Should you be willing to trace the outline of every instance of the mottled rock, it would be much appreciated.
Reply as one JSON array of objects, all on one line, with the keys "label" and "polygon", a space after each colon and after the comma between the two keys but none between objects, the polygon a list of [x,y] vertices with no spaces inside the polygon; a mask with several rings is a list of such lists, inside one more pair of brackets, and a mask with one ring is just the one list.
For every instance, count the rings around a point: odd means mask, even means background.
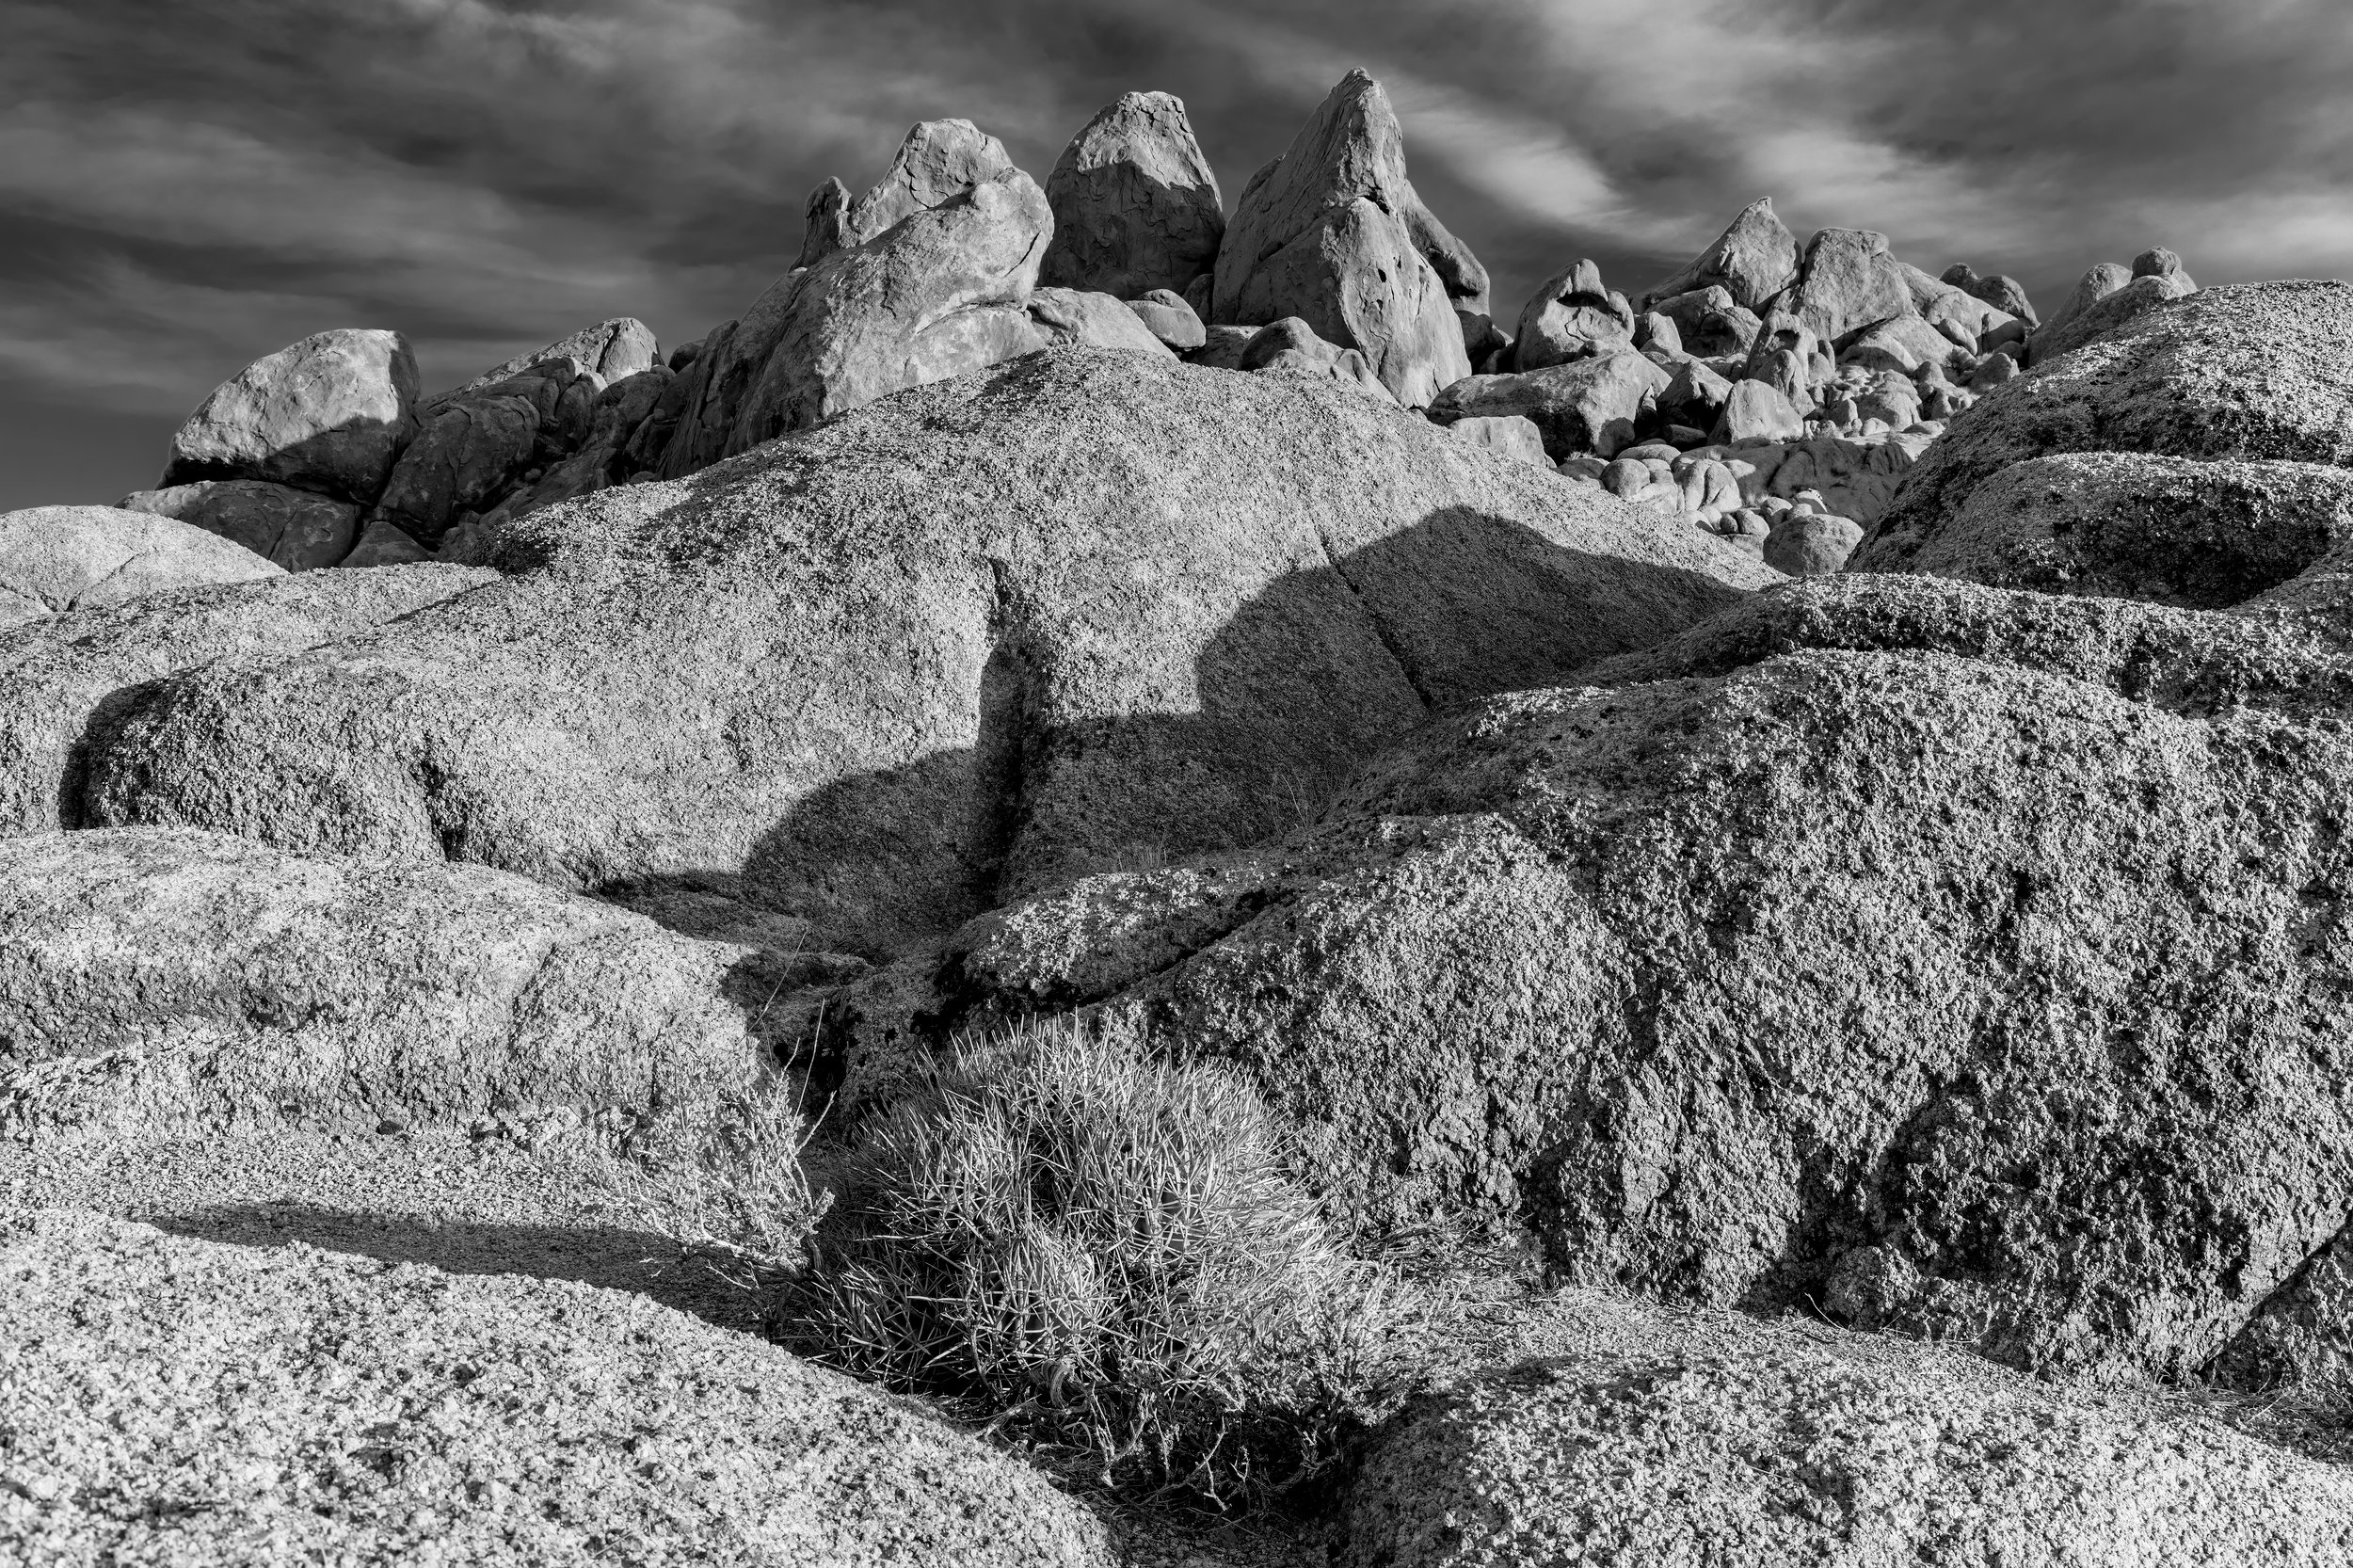
[{"label": "mottled rock", "polygon": [[1443,424],[1462,417],[1520,415],[1534,421],[1543,435],[1546,453],[1554,461],[1587,453],[1609,457],[1636,440],[1637,426],[1655,413],[1657,398],[1672,382],[1668,374],[1639,353],[1628,351],[1601,358],[1582,360],[1530,372],[1466,377],[1448,387],[1430,407],[1430,418]]},{"label": "mottled rock", "polygon": [[1039,287],[1027,301],[1031,319],[1041,330],[1040,345],[1078,344],[1099,347],[1128,349],[1165,358],[1174,353],[1126,303],[1111,295],[1063,288]]},{"label": "mottled rock", "polygon": [[345,557],[357,542],[362,507],[312,492],[257,480],[203,481],[164,489],[133,492],[119,504],[121,508],[174,519],[232,540],[290,571],[334,566]]},{"label": "mottled rock", "polygon": [[432,560],[434,552],[399,526],[388,520],[379,517],[371,520],[363,528],[357,544],[340,565],[350,568],[370,568],[404,565]]},{"label": "mottled rock", "polygon": [[429,419],[432,409],[480,392],[536,369],[568,361],[576,368],[571,374],[587,374],[597,378],[600,387],[640,373],[663,361],[654,333],[637,319],[625,317],[608,320],[507,360],[461,386],[424,400],[419,414]]},{"label": "mottled rock", "polygon": [[1897,1561],[1988,1568],[2027,1563],[2117,1568],[2161,1562],[2321,1567],[2353,1555],[2353,1483],[2341,1469],[2282,1451],[2182,1411],[2153,1418],[2125,1400],[2071,1396],[1947,1352],[1795,1325],[1753,1325],[1730,1315],[1677,1315],[1578,1291],[1552,1308],[1568,1351],[1465,1377],[1419,1404],[1380,1439],[1348,1494],[1337,1561],[1350,1568],[1458,1568],[1498,1563],[1705,1563],[1711,1568],[1877,1568]]},{"label": "mottled rock", "polygon": [[1305,321],[1289,316],[1258,329],[1242,346],[1233,368],[1246,372],[1263,371],[1338,381],[1393,407],[1396,400],[1359,350],[1344,349],[1321,338]]},{"label": "mottled rock", "polygon": [[503,380],[448,395],[428,408],[426,421],[391,472],[371,520],[388,522],[430,551],[463,512],[487,512],[538,474],[572,455],[585,440],[604,381],[579,360],[565,357],[536,361]]},{"label": "mottled rock", "polygon": [[1552,466],[1543,448],[1541,434],[1531,420],[1516,416],[1460,419],[1445,428],[1456,440],[1508,456],[1548,467]]},{"label": "mottled rock", "polygon": [[1650,309],[1674,321],[1683,348],[1690,354],[1710,357],[1750,353],[1763,324],[1754,313],[1734,303],[1730,292],[1717,285],[1655,301]]},{"label": "mottled rock", "polygon": [[92,739],[105,731],[140,685],[172,673],[219,660],[288,654],[376,626],[496,579],[488,572],[430,564],[386,570],[308,573],[199,586],[47,616],[0,631],[0,835],[81,825],[82,757]]},{"label": "mottled rock", "polygon": [[1622,314],[1623,299],[1613,297],[1604,285],[1597,263],[1582,259],[1542,284],[1524,308],[1518,322],[1513,368],[1525,372],[1580,359],[1603,357],[1633,346],[1634,320],[1630,314]]},{"label": "mottled rock", "polygon": [[2131,320],[2106,335],[1993,389],[1913,466],[1855,564],[1895,570],[1955,513],[1977,487],[2000,470],[2028,458],[2070,451],[2121,451],[2187,457],[2346,463],[2353,460],[2353,397],[2347,394],[2341,367],[2353,360],[2353,285],[2330,281],[2288,281],[2208,288]]},{"label": "mottled rock", "polygon": [[945,929],[1005,895],[1123,859],[1255,840],[1288,824],[1366,755],[1424,721],[1430,705],[1535,682],[1672,632],[1772,578],[1710,541],[1521,464],[1498,463],[1356,393],[1290,377],[1230,375],[1128,353],[1058,348],[850,417],[685,483],[616,487],[519,520],[498,548],[503,581],[306,655],[196,671],[152,685],[91,762],[90,804],[98,821],[209,825],[299,850],[475,861],[587,888],[718,876],[745,902],[817,920],[835,949]]},{"label": "mottled rock", "polygon": [[1749,379],[1732,385],[1722,403],[1721,412],[1708,439],[1716,445],[1761,440],[1781,440],[1798,439],[1805,434],[1803,417],[1787,397],[1766,380]]},{"label": "mottled rock", "polygon": [[1755,313],[1797,278],[1800,252],[1795,237],[1774,214],[1770,198],[1763,198],[1745,207],[1722,234],[1687,266],[1641,296],[1641,308],[1647,310],[1669,298],[1719,285],[1726,290],[1733,304]]},{"label": "mottled rock", "polygon": [[105,1113],[155,1119],[267,1120],[285,1112],[367,1127],[383,1115],[461,1123],[504,1096],[534,1105],[659,1107],[750,1088],[763,1073],[757,953],[672,935],[638,915],[480,866],[295,856],[239,837],[184,829],[91,829],[0,839],[0,1024],[20,1064],[127,1052],[137,1060],[106,1095]]},{"label": "mottled rock", "polygon": [[1702,361],[1691,360],[1674,366],[1668,386],[1657,395],[1661,413],[1705,431],[1714,429],[1735,385]]},{"label": "mottled rock", "polygon": [[2090,305],[2126,286],[2134,276],[2126,266],[2113,263],[2102,263],[2088,270],[2068,298],[2050,319],[2041,324],[2040,331],[2049,332],[2062,326]]},{"label": "mottled rock", "polygon": [[1015,168],[1001,143],[965,119],[947,119],[918,123],[908,131],[883,179],[847,207],[842,222],[842,237],[851,247],[870,242],[913,215],[938,208],[980,184]]},{"label": "mottled rock", "polygon": [[[9,1285],[12,1488],[0,1490],[0,1534],[40,1563],[91,1560],[260,1565],[321,1561],[558,1564],[612,1558],[731,1568],[788,1562],[848,1568],[926,1561],[985,1568],[1111,1568],[1121,1559],[1101,1524],[1029,1467],[904,1402],[805,1362],[777,1347],[627,1292],[523,1275],[467,1275],[290,1244],[256,1248],[199,1240],[82,1212],[54,1209],[0,1218],[0,1276]],[[184,1495],[201,1506],[157,1506]]]},{"label": "mottled rock", "polygon": [[1769,567],[1793,577],[1817,576],[1840,571],[1865,535],[1861,524],[1850,519],[1825,513],[1791,511],[1773,522],[1765,543],[1763,559]]},{"label": "mottled rock", "polygon": [[2135,258],[2131,268],[2134,278],[2156,276],[2179,278],[2185,286],[2182,292],[2195,292],[2196,284],[2186,274],[2180,255],[2165,248],[2155,248],[2141,253]]},{"label": "mottled rock", "polygon": [[419,385],[414,359],[407,341],[395,331],[346,328],[313,335],[256,361],[214,391],[175,434],[160,489],[209,479],[259,478],[363,504],[376,499],[401,449],[415,432]]},{"label": "mottled rock", "polygon": [[1842,348],[1873,327],[1913,312],[1911,288],[1899,264],[1889,253],[1885,235],[1873,232],[1828,228],[1817,233],[1807,245],[1800,275],[1778,308],[1801,323],[1820,343]]},{"label": "mottled rock", "polygon": [[784,434],[811,426],[895,391],[952,376],[1044,346],[1047,339],[1026,310],[1051,220],[1044,195],[1022,171],[1007,168],[848,249],[776,281],[691,368],[677,428],[660,472],[678,478]]},{"label": "mottled rock", "polygon": [[1193,310],[1178,296],[1168,290],[1157,290],[1126,302],[1152,336],[1174,352],[1186,353],[1206,346],[1207,329]]},{"label": "mottled rock", "polygon": [[[805,206],[803,244],[793,264],[795,270],[812,265],[852,243],[849,236],[851,195],[839,177],[829,177],[811,191]],[[674,357],[670,368],[677,370],[684,367]]]},{"label": "mottled rock", "polygon": [[0,629],[82,608],[119,603],[168,589],[279,576],[284,569],[241,544],[208,530],[143,510],[98,506],[47,506],[0,513]]},{"label": "mottled rock", "polygon": [[1479,295],[1455,295],[1427,252],[1452,257],[1460,248],[1424,210],[1406,175],[1401,132],[1384,90],[1359,70],[1338,83],[1281,156],[1255,175],[1240,200],[1214,268],[1211,320],[1257,325],[1294,314],[1329,342],[1362,351],[1401,403],[1417,408],[1471,369],[1454,307],[1483,311],[1484,273],[1470,279],[1458,258],[1446,264],[1463,287],[1476,280]]},{"label": "mottled rock", "polygon": [[1055,228],[1038,274],[1041,284],[1104,293],[1128,300],[1161,289],[1177,295],[1214,264],[1225,228],[1222,193],[1178,99],[1163,92],[1129,92],[1096,113],[1063,153],[1045,186]]},{"label": "mottled rock", "polygon": [[2038,366],[2076,349],[2147,312],[2195,291],[2193,285],[2181,274],[2158,274],[2133,278],[2126,285],[2088,304],[2060,322],[2036,330],[2027,341],[2026,366]]}]

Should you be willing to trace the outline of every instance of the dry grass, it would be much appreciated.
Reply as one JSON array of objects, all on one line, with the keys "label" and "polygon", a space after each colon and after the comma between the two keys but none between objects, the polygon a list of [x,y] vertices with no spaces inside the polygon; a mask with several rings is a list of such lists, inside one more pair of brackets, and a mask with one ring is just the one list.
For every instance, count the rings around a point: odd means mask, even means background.
[{"label": "dry grass", "polygon": [[588,1160],[587,1172],[610,1201],[641,1228],[678,1243],[681,1258],[696,1261],[729,1284],[767,1300],[808,1265],[809,1240],[833,1199],[811,1188],[804,1157],[815,1134],[796,1097],[773,1081],[751,1092],[725,1096],[705,1117],[648,1125],[597,1151]]},{"label": "dry grass", "polygon": [[1217,1068],[1165,1064],[1064,1024],[961,1048],[916,1093],[865,1128],[842,1174],[841,1203],[816,1239],[814,1269],[789,1288],[785,1335],[832,1363],[904,1388],[985,1397],[1004,1434],[1083,1455],[1105,1480],[1133,1490],[1176,1489],[1225,1505],[1263,1501],[1325,1468],[1403,1380],[1399,1346],[1412,1338],[1413,1298],[1388,1272],[1349,1256],[1289,1175],[1277,1125],[1244,1084]]}]

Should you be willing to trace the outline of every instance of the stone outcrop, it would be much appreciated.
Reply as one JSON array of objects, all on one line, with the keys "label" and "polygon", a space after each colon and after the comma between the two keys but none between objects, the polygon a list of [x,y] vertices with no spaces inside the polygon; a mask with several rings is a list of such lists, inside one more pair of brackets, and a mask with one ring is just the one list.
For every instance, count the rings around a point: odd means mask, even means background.
[{"label": "stone outcrop", "polygon": [[488,571],[425,564],[395,569],[306,573],[194,587],[50,616],[0,631],[0,835],[80,825],[83,756],[141,685],[165,676],[214,661],[282,656],[374,627],[496,579]]},{"label": "stone outcrop", "polygon": [[635,318],[618,317],[579,330],[534,351],[514,357],[460,386],[424,400],[420,411],[428,420],[434,408],[485,391],[543,366],[568,360],[604,386],[638,374],[663,362],[658,342],[651,330]]},{"label": "stone outcrop", "polygon": [[504,1098],[536,1106],[657,1108],[749,1088],[765,1069],[753,1021],[766,994],[758,952],[678,936],[635,914],[479,866],[294,856],[228,834],[145,829],[31,834],[0,840],[0,1027],[18,1066],[75,1058],[94,1077],[90,1115],[206,1122],[300,1117],[372,1130],[379,1117],[464,1123]]},{"label": "stone outcrop", "polygon": [[2025,364],[2031,368],[2072,351],[2170,301],[2196,291],[2193,284],[2181,273],[2160,273],[2137,277],[2123,286],[2090,302],[2062,321],[2038,330],[2028,339]]},{"label": "stone outcrop", "polygon": [[1589,1561],[1707,1563],[1713,1568],[1876,1568],[1896,1561],[1977,1565],[2062,1563],[2087,1568],[2198,1562],[2318,1568],[2353,1555],[2353,1483],[2339,1467],[2295,1456],[2181,1410],[2152,1415],[2126,1400],[2074,1397],[1933,1349],[1709,1314],[1675,1315],[1576,1291],[1552,1309],[1565,1350],[1462,1379],[1418,1405],[1379,1441],[1349,1491],[1337,1561],[1350,1568],[1468,1568],[1474,1564]]},{"label": "stone outcrop", "polygon": [[152,685],[91,760],[94,821],[215,826],[296,850],[475,861],[592,889],[708,876],[751,902],[817,919],[834,947],[946,929],[998,898],[1125,858],[1248,842],[1286,826],[1366,756],[1423,721],[1432,706],[1556,679],[1586,662],[1666,636],[1773,577],[1715,543],[1522,464],[1499,463],[1357,393],[1291,377],[1226,375],[1125,352],[1064,348],[892,401],[682,484],[624,486],[521,519],[498,547],[504,581],[304,656],[197,671]]},{"label": "stone outcrop", "polygon": [[44,506],[0,514],[0,630],[75,610],[120,603],[170,588],[246,581],[280,575],[283,569],[239,543],[204,529],[145,511],[104,506]]},{"label": "stone outcrop", "polygon": [[208,479],[256,479],[283,484],[363,504],[376,499],[398,454],[415,431],[419,384],[414,358],[407,341],[395,331],[347,328],[315,334],[256,361],[211,393],[177,431],[159,488],[168,488]]},{"label": "stone outcrop", "polygon": [[1913,554],[1955,516],[1978,486],[2013,462],[2061,453],[2106,450],[2210,459],[2353,463],[2353,405],[2343,395],[2340,366],[2353,360],[2353,285],[2329,281],[2289,281],[2209,288],[2149,312],[2098,339],[1995,388],[1913,467],[1854,563],[1865,569],[1903,570]]},{"label": "stone outcrop", "polygon": [[1624,296],[1611,294],[1605,286],[1597,263],[1581,259],[1539,287],[1524,308],[1518,321],[1513,360],[1515,370],[1529,371],[1580,359],[1605,357],[1632,347],[1635,323]]},{"label": "stone outcrop", "polygon": [[1842,348],[1870,328],[1913,311],[1910,283],[1897,260],[1889,252],[1885,235],[1867,231],[1827,229],[1817,233],[1807,245],[1798,279],[1774,312],[1790,316],[1804,327],[1817,341]]},{"label": "stone outcrop", "polygon": [[1770,198],[1762,198],[1743,209],[1724,232],[1688,265],[1641,296],[1640,309],[1648,310],[1668,299],[1714,287],[1724,288],[1732,304],[1752,312],[1760,312],[1797,278],[1800,252],[1796,238],[1773,212]]},{"label": "stone outcrop", "polygon": [[1126,301],[1163,289],[1179,297],[1195,278],[1212,270],[1225,228],[1222,194],[1178,99],[1163,92],[1129,92],[1097,113],[1066,148],[1045,184],[1055,229],[1038,274],[1043,285],[1105,293]]},{"label": "stone outcrop", "polygon": [[2225,615],[1911,578],[1833,577],[1757,598],[1655,648],[1581,671],[1577,688],[1489,699],[1369,768],[1311,831],[1257,851],[1090,880],[981,918],[950,942],[926,1003],[839,999],[878,1076],[927,1031],[1068,1008],[1163,1049],[1238,1061],[1304,1128],[1305,1161],[1343,1211],[1378,1224],[1417,1223],[1436,1211],[1529,1217],[1563,1274],[1765,1309],[1814,1301],[1853,1325],[1947,1337],[2024,1368],[2182,1372],[2203,1364],[2340,1229],[2353,1199],[2353,1125],[2336,1091],[2353,1022],[2334,976],[2353,952],[2332,914],[2353,873],[2330,814],[2353,775],[2338,720],[2349,689],[2344,648],[2307,593],[2335,571],[2328,560]]},{"label": "stone outcrop", "polygon": [[1178,296],[1168,290],[1156,290],[1127,301],[1128,306],[1154,337],[1175,353],[1186,353],[1202,348],[1207,341],[1207,330],[1196,312]]},{"label": "stone outcrop", "polygon": [[506,379],[440,401],[388,478],[373,520],[387,522],[430,551],[464,512],[485,512],[579,448],[588,434],[592,410],[604,386],[579,360],[565,358],[538,361]]},{"label": "stone outcrop", "polygon": [[883,179],[846,208],[842,222],[842,240],[851,247],[870,242],[914,215],[941,207],[961,194],[1015,168],[1001,142],[964,119],[949,119],[918,123],[908,131]]},{"label": "stone outcrop", "polygon": [[1598,358],[1582,359],[1531,372],[1466,377],[1447,388],[1430,407],[1429,417],[1442,424],[1463,417],[1523,416],[1534,422],[1543,437],[1546,453],[1556,461],[1586,453],[1608,457],[1635,441],[1654,422],[1658,399],[1673,378],[1644,356],[1629,350]]},{"label": "stone outcrop", "polygon": [[335,566],[349,554],[359,536],[362,506],[312,492],[258,480],[202,481],[163,489],[135,492],[119,503],[120,507],[182,521],[228,538],[291,572]]},{"label": "stone outcrop", "polygon": [[0,1492],[0,1531],[34,1561],[125,1560],[248,1564],[302,1561],[559,1563],[615,1557],[650,1563],[819,1563],[861,1568],[911,1560],[1000,1568],[1111,1568],[1122,1560],[1101,1523],[1029,1467],[901,1401],[766,1344],[625,1291],[513,1274],[487,1278],[292,1245],[247,1247],[167,1234],[143,1224],[57,1209],[0,1217],[0,1276],[10,1281],[11,1487]]},{"label": "stone outcrop", "polygon": [[1131,350],[1158,358],[1171,358],[1174,352],[1128,304],[1109,294],[1064,288],[1039,287],[1031,296],[1027,311],[1042,340],[1041,345],[1074,344]]},{"label": "stone outcrop", "polygon": [[[904,217],[870,239],[777,280],[739,322],[714,332],[683,378],[677,429],[661,465],[664,477],[681,477],[780,435],[812,426],[889,392],[956,376],[1043,346],[1046,339],[1026,310],[1052,223],[1045,196],[1026,175],[1009,166]],[[910,175],[887,186],[926,195],[935,187]],[[896,196],[874,203],[882,211],[897,210]]]},{"label": "stone outcrop", "polygon": [[1267,372],[1334,380],[1393,407],[1396,401],[1361,352],[1324,342],[1304,320],[1288,316],[1258,329],[1242,346],[1233,368],[1242,372]]},{"label": "stone outcrop", "polygon": [[[1210,317],[1221,323],[1261,324],[1296,314],[1330,343],[1361,351],[1401,404],[1426,407],[1439,391],[1471,373],[1464,334],[1455,313],[1455,298],[1484,297],[1485,276],[1469,274],[1459,246],[1423,208],[1406,175],[1401,132],[1383,88],[1362,72],[1352,72],[1329,95],[1282,155],[1255,175],[1241,197],[1217,259]],[[1459,289],[1477,284],[1477,296],[1454,294],[1430,259],[1431,252],[1449,258]]]}]

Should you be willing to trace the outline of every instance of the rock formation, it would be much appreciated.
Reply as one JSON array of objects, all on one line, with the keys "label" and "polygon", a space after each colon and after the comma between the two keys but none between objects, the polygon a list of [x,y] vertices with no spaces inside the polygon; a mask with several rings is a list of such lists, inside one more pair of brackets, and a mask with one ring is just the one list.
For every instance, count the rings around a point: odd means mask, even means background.
[{"label": "rock formation", "polygon": [[200,528],[147,512],[103,506],[49,506],[0,514],[0,630],[77,610],[129,601],[164,589],[190,585],[244,582],[279,575],[283,569],[242,545]]},{"label": "rock formation", "polygon": [[1221,192],[1178,99],[1164,93],[1129,92],[1096,114],[1067,147],[1045,184],[1055,230],[1039,272],[1044,285],[1095,291],[1128,301],[1158,290],[1181,297],[1194,279],[1212,269],[1225,227]]},{"label": "rock formation", "polygon": [[211,479],[260,479],[363,504],[376,498],[400,450],[413,434],[419,385],[413,355],[400,333],[377,330],[342,329],[313,335],[257,361],[214,392],[176,432],[160,488]]}]

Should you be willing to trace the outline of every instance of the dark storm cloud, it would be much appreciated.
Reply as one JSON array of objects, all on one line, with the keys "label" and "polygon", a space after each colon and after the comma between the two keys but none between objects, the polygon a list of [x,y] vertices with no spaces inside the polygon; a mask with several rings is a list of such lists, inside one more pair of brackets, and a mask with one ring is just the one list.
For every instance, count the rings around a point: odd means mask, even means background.
[{"label": "dark storm cloud", "polygon": [[2342,194],[2353,167],[2353,24],[2332,0],[2127,4],[1987,0],[1961,8],[1894,0],[1549,0],[1452,4],[1310,0],[214,0],[204,5],[19,4],[0,65],[0,505],[112,496],[150,478],[165,433],[216,382],[259,354],[328,325],[390,325],[408,333],[434,386],[607,314],[639,314],[673,342],[737,312],[797,250],[802,198],[824,175],[871,182],[915,119],[963,114],[993,132],[1039,177],[1091,111],[1129,87],[1182,95],[1231,199],[1343,70],[1363,63],[1390,86],[1423,194],[1488,260],[1505,315],[1545,273],[1588,253],[1621,285],[1639,289],[1710,236],[1742,201],[1769,193],[1794,227],[1874,226],[1924,266],[1964,258],[2055,297],[2089,263],[2170,243],[2203,280],[2346,271],[2353,224]]}]

